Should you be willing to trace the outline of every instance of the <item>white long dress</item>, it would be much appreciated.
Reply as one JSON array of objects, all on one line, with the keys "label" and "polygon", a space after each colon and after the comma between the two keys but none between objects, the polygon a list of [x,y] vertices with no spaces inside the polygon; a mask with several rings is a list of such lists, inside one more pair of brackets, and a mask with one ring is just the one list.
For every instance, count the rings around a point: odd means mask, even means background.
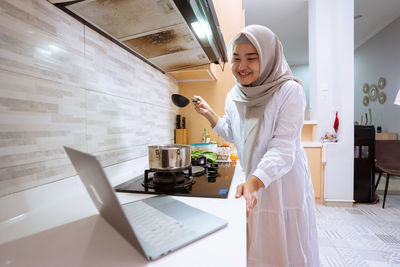
[{"label": "white long dress", "polygon": [[[301,143],[301,133],[305,103],[304,91],[301,85],[293,81],[287,81],[273,96],[267,105],[264,113],[264,117],[252,156],[251,175],[255,175],[263,181],[265,187],[258,191],[258,202],[248,218],[248,261],[248,266],[319,266],[318,239],[314,212],[315,206],[313,189],[307,159]],[[226,140],[235,144],[238,151],[239,159],[243,158],[244,123],[245,107],[232,101],[232,89],[227,96],[225,106],[225,116],[221,118],[213,129]]]}]

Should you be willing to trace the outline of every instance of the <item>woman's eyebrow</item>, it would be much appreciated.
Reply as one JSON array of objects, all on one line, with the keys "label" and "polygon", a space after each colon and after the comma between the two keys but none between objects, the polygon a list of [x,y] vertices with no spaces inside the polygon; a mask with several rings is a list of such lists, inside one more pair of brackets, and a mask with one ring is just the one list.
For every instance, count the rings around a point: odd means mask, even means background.
[{"label": "woman's eyebrow", "polygon": [[[246,56],[250,56],[257,55],[258,57],[258,53],[254,52],[250,53],[243,54]],[[233,53],[234,56],[239,56],[239,54],[237,53]]]}]

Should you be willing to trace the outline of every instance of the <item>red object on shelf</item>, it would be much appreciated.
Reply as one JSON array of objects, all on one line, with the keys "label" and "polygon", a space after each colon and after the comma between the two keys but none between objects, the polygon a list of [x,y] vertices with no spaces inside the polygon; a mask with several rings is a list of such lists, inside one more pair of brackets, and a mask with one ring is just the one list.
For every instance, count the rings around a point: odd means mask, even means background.
[{"label": "red object on shelf", "polygon": [[336,116],[333,127],[336,133],[337,133],[339,125],[338,112],[336,112]]}]

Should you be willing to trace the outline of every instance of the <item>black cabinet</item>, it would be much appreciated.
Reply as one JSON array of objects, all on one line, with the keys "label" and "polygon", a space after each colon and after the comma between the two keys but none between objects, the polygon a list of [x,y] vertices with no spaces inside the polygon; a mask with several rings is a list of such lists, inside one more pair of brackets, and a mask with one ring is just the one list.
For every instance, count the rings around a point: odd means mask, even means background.
[{"label": "black cabinet", "polygon": [[362,126],[356,125],[354,131],[354,198],[355,202],[361,202],[366,203],[375,201],[375,130],[374,126]]}]

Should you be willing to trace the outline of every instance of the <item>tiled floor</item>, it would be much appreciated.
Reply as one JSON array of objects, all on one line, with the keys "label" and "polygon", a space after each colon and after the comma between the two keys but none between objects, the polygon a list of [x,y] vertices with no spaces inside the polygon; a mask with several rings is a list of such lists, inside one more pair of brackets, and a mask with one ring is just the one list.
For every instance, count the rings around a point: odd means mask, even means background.
[{"label": "tiled floor", "polygon": [[316,209],[316,214],[319,239],[321,266],[355,266],[360,267],[369,266],[373,267],[390,266],[400,266],[400,195],[388,195],[386,199],[385,209],[382,209],[382,203],[383,197],[380,196],[381,201],[376,204],[367,205],[363,204],[356,204],[353,208],[335,207],[331,207],[317,204]]}]

